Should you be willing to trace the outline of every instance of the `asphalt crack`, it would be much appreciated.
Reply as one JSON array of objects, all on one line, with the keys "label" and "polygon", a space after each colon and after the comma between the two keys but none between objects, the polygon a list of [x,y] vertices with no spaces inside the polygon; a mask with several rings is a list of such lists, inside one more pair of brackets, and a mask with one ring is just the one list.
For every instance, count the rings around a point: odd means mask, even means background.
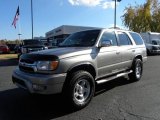
[{"label": "asphalt crack", "polygon": [[[146,120],[146,119],[151,120],[160,120],[152,117],[150,117],[136,114],[132,112],[130,112],[122,107],[122,105],[117,102],[116,101],[118,109],[118,110],[121,116],[122,115],[124,119],[125,120],[127,120],[127,117],[131,116],[136,117],[136,119],[140,119],[141,120],[145,119]],[[133,110],[132,104],[131,106],[128,102],[127,104],[127,101],[122,101],[126,103],[125,104],[123,104],[129,106],[130,110],[130,111],[134,111]],[[128,116],[128,115],[129,115],[130,116]]]},{"label": "asphalt crack", "polygon": [[145,116],[134,114],[135,113],[125,112],[128,114],[132,116],[134,116],[138,118],[142,118],[152,120],[160,120],[155,118]]}]

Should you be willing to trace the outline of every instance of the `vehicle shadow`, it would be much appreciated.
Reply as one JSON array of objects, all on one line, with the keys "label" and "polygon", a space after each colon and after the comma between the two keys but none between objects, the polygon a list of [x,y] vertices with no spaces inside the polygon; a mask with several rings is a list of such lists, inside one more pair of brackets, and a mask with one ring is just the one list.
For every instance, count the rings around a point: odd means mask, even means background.
[{"label": "vehicle shadow", "polygon": [[[5,120],[48,120],[64,116],[72,113],[75,112],[73,108],[67,104],[65,99],[64,98],[63,100],[61,95],[38,95],[32,96],[26,91],[22,89],[16,88],[14,89],[3,91],[0,92],[0,119]],[[117,86],[120,86],[131,83],[125,79],[120,78],[106,83],[102,85],[98,85],[96,91],[96,96],[105,92]]]},{"label": "vehicle shadow", "polygon": [[60,95],[48,96],[34,96],[34,97],[27,92],[21,89],[15,88],[17,89],[13,89],[2,92],[0,92],[0,120],[48,120],[62,116],[74,112],[72,108],[68,108],[67,104],[65,104],[65,100],[62,101],[62,100]]},{"label": "vehicle shadow", "polygon": [[18,59],[14,58],[15,59],[3,59],[5,60],[1,59],[0,60],[0,66],[14,66],[18,65]]},{"label": "vehicle shadow", "polygon": [[134,81],[130,81],[128,77],[121,77],[116,79],[115,79],[102,84],[97,85],[96,87],[96,91],[95,96],[96,96],[110,90],[116,87],[121,86],[128,84],[134,83],[132,82]]},{"label": "vehicle shadow", "polygon": [[73,109],[69,108],[69,105],[68,107],[66,103],[65,105],[65,100],[62,100],[60,95],[53,95],[49,96],[37,95],[33,96],[31,95],[27,92],[21,89],[17,88],[15,89],[8,90],[6,91],[0,92],[0,120],[48,120],[62,116],[74,112]]}]

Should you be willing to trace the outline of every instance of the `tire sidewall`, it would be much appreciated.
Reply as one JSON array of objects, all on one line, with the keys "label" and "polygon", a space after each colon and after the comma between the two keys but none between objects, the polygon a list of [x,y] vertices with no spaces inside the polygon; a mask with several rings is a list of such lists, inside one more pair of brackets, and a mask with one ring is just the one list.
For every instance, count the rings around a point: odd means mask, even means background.
[{"label": "tire sidewall", "polygon": [[[143,64],[141,60],[140,59],[136,59],[134,60],[133,69],[133,73],[131,75],[131,79],[135,81],[139,81],[141,79],[143,71]],[[140,77],[137,77],[136,72],[137,64],[140,64],[141,68],[141,70]]]},{"label": "tire sidewall", "polygon": [[[85,71],[77,71],[79,72],[74,73],[72,78],[70,82],[70,88],[69,86],[70,90],[69,88],[70,99],[74,107],[78,108],[79,109],[80,109],[86,106],[91,100],[94,94],[95,90],[95,85],[94,80],[91,74]],[[80,102],[77,101],[74,96],[74,90],[75,86],[78,81],[82,80],[83,79],[84,79],[88,81],[90,85],[90,92],[88,97],[85,101],[80,103]]]}]

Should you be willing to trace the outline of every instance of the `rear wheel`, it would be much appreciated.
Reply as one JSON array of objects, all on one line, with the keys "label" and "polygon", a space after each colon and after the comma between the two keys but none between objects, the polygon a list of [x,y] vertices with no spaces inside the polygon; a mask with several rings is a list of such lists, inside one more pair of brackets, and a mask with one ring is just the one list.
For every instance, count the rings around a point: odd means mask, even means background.
[{"label": "rear wheel", "polygon": [[137,58],[136,58],[133,63],[132,68],[133,72],[130,74],[129,75],[130,80],[135,81],[137,81],[141,79],[143,70],[143,64],[141,60]]},{"label": "rear wheel", "polygon": [[80,71],[73,73],[69,84],[68,85],[66,90],[66,94],[68,97],[69,102],[73,105],[74,108],[79,109],[80,109],[88,105],[92,98],[94,94],[95,90],[95,85],[94,80],[91,74],[85,71]]}]

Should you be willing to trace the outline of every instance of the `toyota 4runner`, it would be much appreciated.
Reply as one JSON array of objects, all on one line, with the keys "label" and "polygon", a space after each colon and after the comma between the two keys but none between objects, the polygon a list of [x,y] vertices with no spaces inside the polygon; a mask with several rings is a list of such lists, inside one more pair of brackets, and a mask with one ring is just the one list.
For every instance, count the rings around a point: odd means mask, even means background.
[{"label": "toyota 4runner", "polygon": [[78,32],[71,35],[60,44],[58,48],[35,52],[24,54],[20,57],[19,65],[13,72],[12,79],[15,84],[21,88],[27,89],[30,93],[47,94],[64,93],[65,97],[65,101],[67,98],[73,106],[78,109],[85,107],[91,100],[94,95],[95,91],[96,84],[101,84],[108,81],[112,80],[116,78],[128,75],[131,81],[137,81],[141,79],[143,68],[143,63],[147,60],[146,53],[146,48],[142,39],[139,34],[135,32],[129,31],[110,29],[93,29],[95,30],[90,30]]}]

